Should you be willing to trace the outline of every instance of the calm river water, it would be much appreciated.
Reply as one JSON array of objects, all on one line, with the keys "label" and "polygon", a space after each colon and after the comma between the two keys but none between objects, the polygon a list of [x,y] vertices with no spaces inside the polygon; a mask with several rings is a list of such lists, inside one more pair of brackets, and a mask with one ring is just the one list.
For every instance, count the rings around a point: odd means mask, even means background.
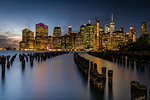
[{"label": "calm river water", "polygon": [[[90,88],[90,86],[88,82],[83,78],[74,61],[73,54],[74,53],[68,53],[70,54],[66,54],[59,56],[55,57],[39,63],[35,60],[34,59],[34,64],[32,68],[29,63],[30,62],[26,62],[25,69],[23,70],[21,66],[21,62],[19,61],[19,57],[17,56],[12,66],[8,70],[6,66],[5,72],[5,76],[4,77],[0,77],[0,100],[129,100],[131,99],[130,92],[130,81],[135,80],[147,85],[148,89],[149,92],[150,90],[150,74],[147,67],[143,70],[138,69],[129,67],[124,67],[120,65],[95,57],[89,55],[84,53],[81,53],[80,55],[98,64],[98,69],[101,74],[101,67],[105,67],[104,66],[108,69],[112,69],[114,72],[113,81],[113,85],[112,89],[108,89],[107,80],[106,83],[105,89],[103,95]],[[5,55],[14,54],[17,52],[15,51],[0,51],[0,55]],[[21,53],[23,52],[19,51],[17,53]],[[0,76],[1,74],[1,67],[0,69]]]}]

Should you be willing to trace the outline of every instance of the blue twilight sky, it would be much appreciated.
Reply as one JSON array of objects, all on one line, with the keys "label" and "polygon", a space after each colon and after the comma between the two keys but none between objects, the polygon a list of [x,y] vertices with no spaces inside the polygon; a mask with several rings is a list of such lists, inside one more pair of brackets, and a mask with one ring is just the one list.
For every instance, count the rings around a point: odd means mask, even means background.
[{"label": "blue twilight sky", "polygon": [[123,27],[125,32],[129,32],[129,26],[133,26],[135,30],[135,32],[136,30],[139,37],[141,33],[141,24],[142,20],[147,22],[147,28],[149,33],[150,31],[150,0],[96,0],[0,0],[0,47],[9,46],[17,46],[19,41],[21,40],[22,33],[22,29],[27,28],[28,28],[35,32],[35,24],[42,22],[43,23],[49,26],[49,35],[53,35],[53,28],[56,26],[60,26],[62,29],[62,34],[63,34],[67,33],[68,29],[68,25],[71,25],[73,27],[73,31],[78,32],[79,32],[79,29],[82,24],[87,24],[89,19],[90,19],[92,24],[95,24],[95,16],[96,18],[97,16],[100,21],[100,27],[104,27],[105,24],[109,24],[111,15],[113,12],[116,26],[116,30],[119,30],[120,27]]}]

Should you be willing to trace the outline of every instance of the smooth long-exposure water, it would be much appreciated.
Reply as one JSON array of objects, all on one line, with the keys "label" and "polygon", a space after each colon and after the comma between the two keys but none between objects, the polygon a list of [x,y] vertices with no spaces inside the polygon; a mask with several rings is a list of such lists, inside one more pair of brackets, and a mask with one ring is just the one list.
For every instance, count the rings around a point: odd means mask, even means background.
[{"label": "smooth long-exposure water", "polygon": [[[113,85],[112,89],[109,88],[106,80],[106,86],[104,92],[104,94],[101,94],[91,88],[89,84],[84,78],[81,74],[76,65],[74,61],[73,54],[74,53],[68,53],[70,54],[66,54],[52,58],[48,59],[47,60],[42,62],[37,62],[35,59],[34,62],[33,67],[31,67],[29,62],[26,62],[25,69],[22,69],[21,64],[21,63],[18,56],[16,58],[12,66],[8,70],[6,66],[5,72],[5,76],[4,77],[0,77],[1,82],[0,83],[0,100],[54,100],[106,100],[129,100],[131,99],[130,92],[130,81],[135,80],[147,85],[149,92],[150,90],[150,74],[147,67],[143,70],[138,69],[129,67],[124,67],[120,65],[95,57],[82,53],[80,55],[98,64],[98,68],[100,73],[101,73],[101,67],[105,67],[104,66],[108,69],[112,69],[114,71],[113,80]],[[16,51],[2,51],[1,50],[0,55],[7,55],[12,54],[12,55],[16,53]],[[19,51],[18,50],[18,54],[23,52]],[[0,74],[2,74],[1,71],[3,69],[0,69]]]}]

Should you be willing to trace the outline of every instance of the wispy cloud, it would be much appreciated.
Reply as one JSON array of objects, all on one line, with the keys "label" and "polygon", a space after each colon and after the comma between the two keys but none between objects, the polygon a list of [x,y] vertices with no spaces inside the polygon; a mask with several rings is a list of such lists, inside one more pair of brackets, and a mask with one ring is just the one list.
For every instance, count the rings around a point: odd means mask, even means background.
[{"label": "wispy cloud", "polygon": [[21,40],[21,36],[17,34],[16,34],[14,30],[10,30],[6,29],[8,30],[2,29],[0,29],[0,47],[9,47],[7,46],[18,48],[19,42]]}]

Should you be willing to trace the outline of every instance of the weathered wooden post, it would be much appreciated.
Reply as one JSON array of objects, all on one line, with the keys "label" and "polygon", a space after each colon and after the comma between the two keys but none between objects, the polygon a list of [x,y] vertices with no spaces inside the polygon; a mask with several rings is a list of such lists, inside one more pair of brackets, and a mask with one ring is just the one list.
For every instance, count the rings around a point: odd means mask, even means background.
[{"label": "weathered wooden post", "polygon": [[129,57],[127,57],[127,68],[129,65]]},{"label": "weathered wooden post", "polygon": [[26,62],[28,62],[28,56],[24,56],[26,57]]},{"label": "weathered wooden post", "polygon": [[106,82],[105,76],[103,74],[99,74],[97,75],[97,79],[98,85],[97,83],[98,87],[98,88],[103,89],[104,89],[105,85],[105,80]]},{"label": "weathered wooden post", "polygon": [[102,74],[106,76],[106,67],[102,67]]},{"label": "weathered wooden post", "polygon": [[113,70],[108,70],[108,83],[111,84],[112,84],[113,80]]},{"label": "weathered wooden post", "polygon": [[25,68],[25,60],[23,58],[22,63],[22,68]]},{"label": "weathered wooden post", "polygon": [[141,84],[137,81],[133,81],[130,83],[131,87],[131,100],[147,100],[147,87],[145,85]]},{"label": "weathered wooden post", "polygon": [[10,68],[10,61],[7,61],[7,68]]}]

